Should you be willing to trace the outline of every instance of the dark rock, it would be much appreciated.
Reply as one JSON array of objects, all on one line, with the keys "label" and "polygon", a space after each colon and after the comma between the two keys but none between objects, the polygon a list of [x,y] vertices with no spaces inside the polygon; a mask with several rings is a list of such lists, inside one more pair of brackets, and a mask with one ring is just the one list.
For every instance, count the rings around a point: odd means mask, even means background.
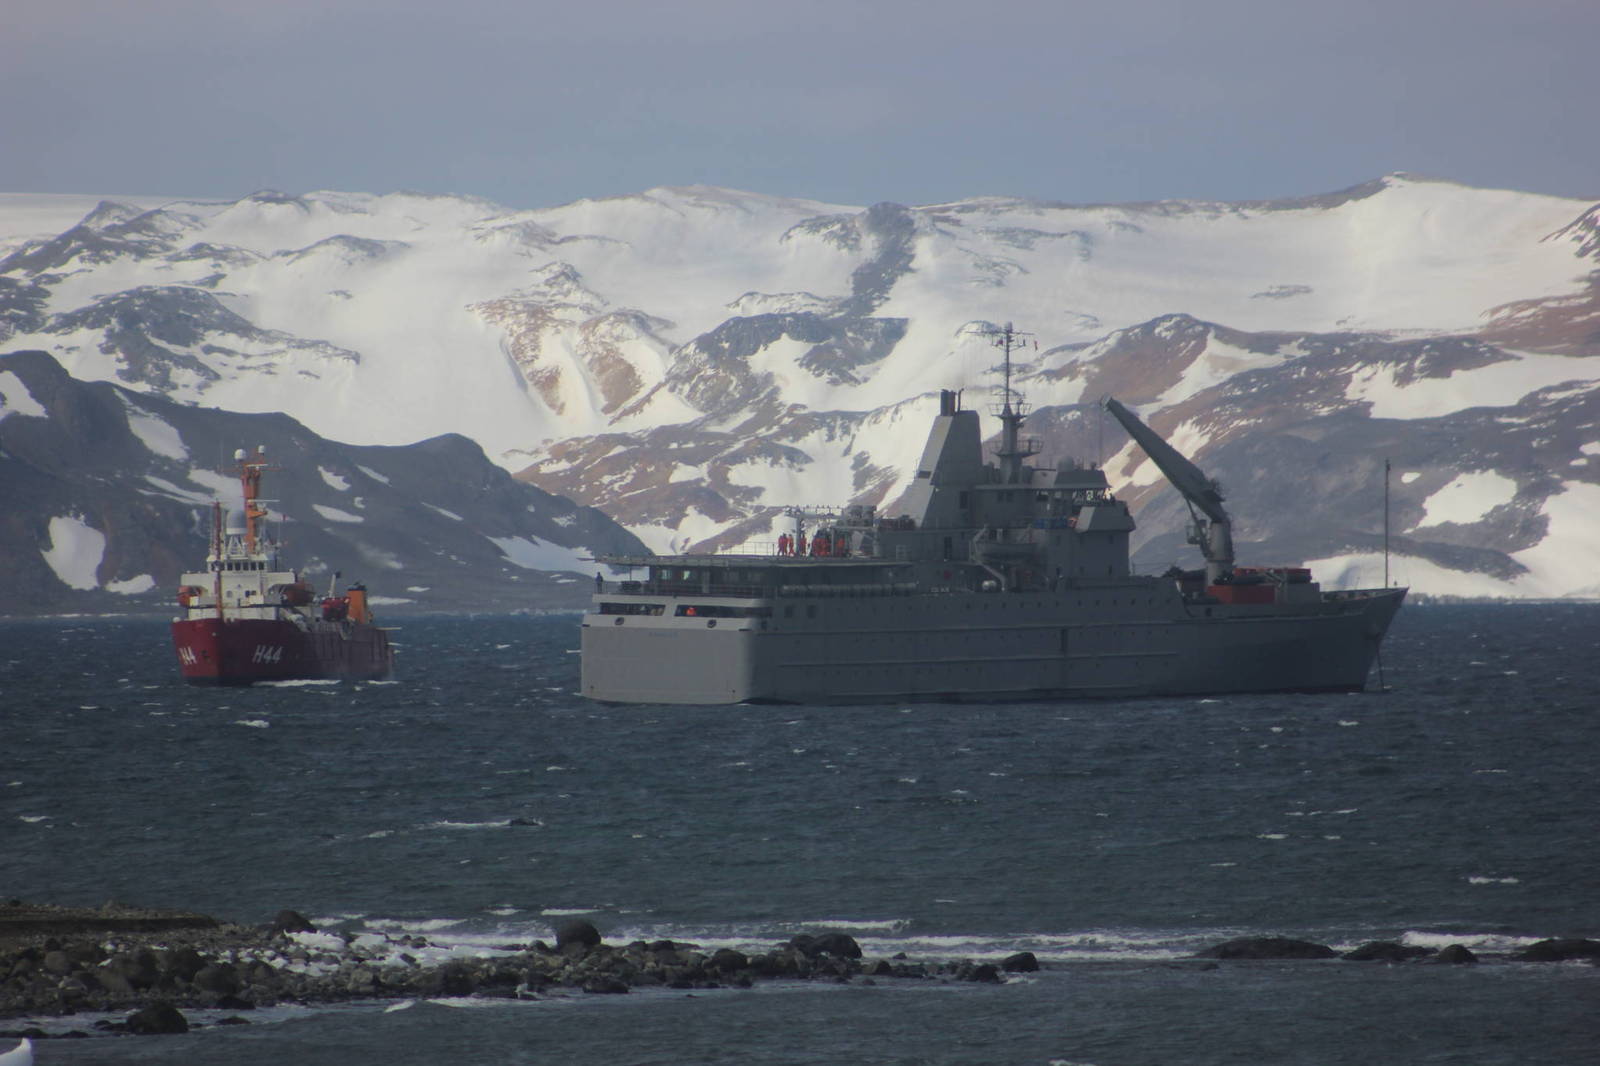
[{"label": "dark rock", "polygon": [[860,959],[863,955],[859,945],[850,935],[840,933],[828,933],[815,936],[804,934],[797,935],[789,941],[788,946],[798,949],[809,958],[815,959],[824,955],[829,955],[842,958]]},{"label": "dark rock", "polygon": [[1283,937],[1246,937],[1228,941],[1197,953],[1197,957],[1221,959],[1319,959],[1337,957],[1337,952],[1325,945]]},{"label": "dark rock", "polygon": [[425,974],[422,983],[423,988],[433,994],[455,997],[471,995],[476,989],[476,980],[470,969],[459,962],[450,962],[429,974]]},{"label": "dark rock", "polygon": [[1007,957],[1001,963],[1001,968],[1007,972],[1037,972],[1040,967],[1035,954],[1029,951],[1023,951]]},{"label": "dark rock", "polygon": [[788,952],[757,955],[750,960],[750,970],[759,976],[766,977],[793,976],[796,961]]},{"label": "dark rock", "polygon": [[1522,961],[1567,961],[1575,959],[1600,959],[1600,943],[1594,940],[1577,938],[1552,938],[1537,942],[1514,957]]},{"label": "dark rock", "polygon": [[279,911],[268,927],[271,933],[316,932],[318,928],[303,915],[296,911],[289,909]]},{"label": "dark rock", "polygon": [[42,961],[42,965],[45,970],[58,975],[66,975],[74,970],[74,963],[67,953],[58,948],[45,952]]},{"label": "dark rock", "polygon": [[603,976],[593,978],[583,984],[582,992],[592,994],[625,994],[629,992],[629,988],[627,984],[613,977]]},{"label": "dark rock", "polygon": [[1476,955],[1463,945],[1457,944],[1452,944],[1440,950],[1431,961],[1443,964],[1457,965],[1466,964],[1475,964],[1478,960]]},{"label": "dark rock", "polygon": [[582,955],[592,948],[599,946],[602,941],[600,933],[590,922],[580,919],[571,919],[562,923],[555,930],[557,951],[570,955]]},{"label": "dark rock", "polygon": [[750,959],[741,952],[726,947],[715,951],[706,964],[706,969],[713,973],[731,973],[748,969],[750,965]]},{"label": "dark rock", "polygon": [[155,985],[160,975],[160,963],[154,951],[147,947],[141,947],[133,951],[116,955],[107,963],[106,970],[119,974],[123,977],[136,989],[146,989]]},{"label": "dark rock", "polygon": [[74,1008],[81,1006],[91,991],[89,984],[76,973],[62,979],[57,986],[57,993],[63,1005]]},{"label": "dark rock", "polygon": [[1004,982],[997,967],[988,963],[983,963],[972,967],[962,974],[962,979],[979,983],[991,983],[998,984]]},{"label": "dark rock", "polygon": [[258,960],[249,965],[244,975],[244,980],[253,986],[260,986],[270,989],[276,988],[281,982],[280,974],[271,964],[263,960]]},{"label": "dark rock", "polygon": [[218,1020],[216,1024],[220,1026],[228,1026],[247,1025],[251,1024],[249,1020],[236,1016],[229,1016]]},{"label": "dark rock", "polygon": [[839,958],[858,959],[862,958],[863,953],[857,941],[849,935],[840,933],[828,933],[817,936],[814,946],[817,952],[834,956]]},{"label": "dark rock", "polygon": [[351,994],[357,996],[371,996],[380,988],[380,982],[378,976],[369,966],[357,966],[350,970],[344,979],[345,988]]},{"label": "dark rock", "polygon": [[169,1002],[163,1000],[154,1003],[129,1015],[125,1023],[126,1031],[141,1035],[157,1035],[186,1033],[189,1029],[189,1024],[183,1014]]},{"label": "dark rock", "polygon": [[207,965],[207,961],[193,947],[183,946],[165,951],[162,963],[165,970],[187,981],[191,981]]},{"label": "dark rock", "polygon": [[99,944],[92,941],[82,941],[68,945],[64,950],[77,966],[84,967],[95,966],[107,959],[109,953]]},{"label": "dark rock", "polygon": [[1351,961],[1367,961],[1402,962],[1434,954],[1434,949],[1418,946],[1409,946],[1391,941],[1377,941],[1368,943],[1341,955],[1343,959]]},{"label": "dark rock", "polygon": [[196,988],[213,996],[229,996],[236,995],[241,987],[238,975],[233,965],[229,963],[213,963],[205,966],[195,973],[191,979]]},{"label": "dark rock", "polygon": [[135,999],[136,993],[134,987],[125,975],[109,968],[95,970],[94,975],[96,981],[114,1001],[123,1001]]},{"label": "dark rock", "polygon": [[218,998],[213,1005],[216,1009],[251,1011],[257,1009],[257,1004],[249,1000],[230,995],[226,995]]},{"label": "dark rock", "polygon": [[502,964],[494,966],[483,975],[480,981],[480,988],[514,988],[525,983],[525,974],[511,966]]}]

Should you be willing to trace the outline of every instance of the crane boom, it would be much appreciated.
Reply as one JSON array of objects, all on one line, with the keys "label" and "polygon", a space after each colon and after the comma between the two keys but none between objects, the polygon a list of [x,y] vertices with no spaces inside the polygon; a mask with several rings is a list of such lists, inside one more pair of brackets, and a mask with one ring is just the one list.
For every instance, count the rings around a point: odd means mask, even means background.
[{"label": "crane boom", "polygon": [[1201,528],[1191,540],[1199,546],[1207,564],[1207,582],[1214,584],[1232,574],[1234,555],[1231,534],[1231,521],[1223,505],[1223,495],[1216,483],[1123,405],[1108,395],[1102,403],[1191,505],[1205,516],[1210,522],[1195,521]]}]

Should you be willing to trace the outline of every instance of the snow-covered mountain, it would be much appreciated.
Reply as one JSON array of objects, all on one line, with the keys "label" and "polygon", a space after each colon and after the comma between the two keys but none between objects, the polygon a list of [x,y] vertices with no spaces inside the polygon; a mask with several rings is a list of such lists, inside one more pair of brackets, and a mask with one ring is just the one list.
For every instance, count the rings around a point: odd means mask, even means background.
[{"label": "snow-covered mountain", "polygon": [[981,329],[1010,320],[1039,342],[1018,374],[1044,454],[1101,461],[1140,517],[1139,564],[1157,570],[1184,559],[1182,503],[1093,403],[1111,393],[1133,406],[1228,489],[1243,562],[1314,563],[1327,581],[1380,581],[1384,459],[1390,459],[1393,575],[1423,592],[1521,596],[1600,595],[1600,204],[1394,175],[1335,194],[1273,202],[1072,205],[989,198],[942,205],[850,207],[694,186],[522,212],[463,197],[259,194],[234,202],[94,205],[76,225],[55,232],[25,198],[0,198],[0,350],[45,349],[75,376],[232,411],[285,411],[322,436],[361,445],[397,445],[444,433],[462,433],[522,478],[608,512],[659,550],[768,537],[782,505],[871,502],[890,507],[913,473],[938,388],[966,388],[973,406],[996,357]]},{"label": "snow-covered mountain", "polygon": [[464,436],[447,435],[404,446],[353,446],[323,440],[283,414],[240,414],[191,405],[105,383],[78,382],[45,351],[0,354],[0,603],[0,615],[170,611],[180,573],[203,568],[211,531],[211,501],[220,499],[237,512],[243,497],[229,458],[239,447],[263,446],[273,466],[264,481],[269,533],[282,544],[281,559],[322,588],[338,569],[346,581],[365,581],[380,611],[544,609],[579,606],[589,595],[592,552],[644,550],[637,540],[602,514],[514,479]]}]

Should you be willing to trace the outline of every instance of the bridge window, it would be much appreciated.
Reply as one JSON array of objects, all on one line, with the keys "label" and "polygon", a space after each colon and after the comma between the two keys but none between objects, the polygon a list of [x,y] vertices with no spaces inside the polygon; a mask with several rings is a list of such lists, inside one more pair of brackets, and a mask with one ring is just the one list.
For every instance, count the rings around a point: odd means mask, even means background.
[{"label": "bridge window", "polygon": [[598,612],[605,615],[653,615],[658,616],[664,613],[664,604],[656,603],[612,602],[602,602]]}]

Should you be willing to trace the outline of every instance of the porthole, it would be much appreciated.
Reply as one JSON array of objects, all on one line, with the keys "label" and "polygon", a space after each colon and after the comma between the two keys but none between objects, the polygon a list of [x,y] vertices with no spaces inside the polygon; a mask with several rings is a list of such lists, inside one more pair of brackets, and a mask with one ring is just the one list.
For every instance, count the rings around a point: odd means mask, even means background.
[{"label": "porthole", "polygon": [[707,620],[707,628],[715,628],[717,624],[717,619],[713,618]]},{"label": "porthole", "polygon": [[625,619],[619,616],[614,620],[614,625],[620,626],[624,624]]}]

